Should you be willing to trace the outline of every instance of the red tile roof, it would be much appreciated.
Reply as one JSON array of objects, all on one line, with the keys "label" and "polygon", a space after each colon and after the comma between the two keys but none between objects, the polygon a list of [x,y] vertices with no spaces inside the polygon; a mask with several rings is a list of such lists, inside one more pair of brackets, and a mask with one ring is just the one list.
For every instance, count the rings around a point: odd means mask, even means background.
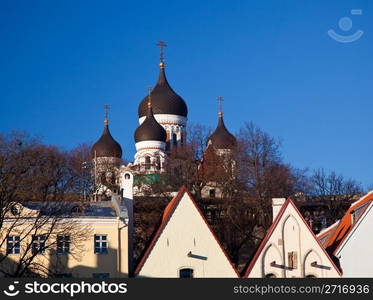
[{"label": "red tile roof", "polygon": [[[361,207],[365,206],[364,211],[370,205],[365,205],[373,201],[373,191],[372,191],[365,195],[357,201],[353,203],[347,211],[343,218],[338,222],[338,226],[334,232],[326,242],[326,248],[329,253],[335,254],[339,247],[351,231],[354,226],[358,220],[356,220],[354,224],[353,219],[353,214],[355,210]],[[363,213],[362,211],[359,217],[360,218]]]},{"label": "red tile roof", "polygon": [[186,192],[208,228],[218,244],[220,248],[223,252],[228,261],[239,278],[239,274],[238,272],[232,263],[226,252],[221,245],[219,241],[214,233],[211,229],[206,219],[191,195],[185,186],[182,186],[177,195],[169,202],[165,209],[163,214],[161,223],[154,236],[149,246],[146,250],[137,267],[135,271],[135,276],[139,274],[146,261],[167,224],[180,201]]},{"label": "red tile roof", "polygon": [[248,277],[255,264],[263,250],[263,249],[273,233],[284,213],[286,209],[289,205],[292,205],[295,210],[298,214],[306,226],[306,227],[319,245],[329,260],[330,262],[341,276],[341,271],[336,265],[324,248],[321,244],[319,240],[315,235],[293,202],[290,198],[288,198],[281,208],[272,224],[267,231],[266,235],[260,245],[249,265],[243,277]]},{"label": "red tile roof", "polygon": [[334,232],[338,225],[338,222],[336,222],[330,226],[319,233],[317,236],[318,239],[324,248],[326,248],[328,242],[331,236]]}]

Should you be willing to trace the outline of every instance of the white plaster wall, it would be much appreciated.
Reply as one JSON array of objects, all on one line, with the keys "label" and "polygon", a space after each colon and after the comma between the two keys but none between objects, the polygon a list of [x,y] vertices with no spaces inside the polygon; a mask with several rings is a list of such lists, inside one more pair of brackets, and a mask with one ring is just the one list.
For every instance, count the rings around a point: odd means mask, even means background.
[{"label": "white plaster wall", "polygon": [[372,202],[360,219],[349,236],[336,252],[336,256],[340,259],[341,266],[343,271],[343,277],[373,277],[373,261],[372,257],[373,247],[373,236],[372,232],[373,224],[373,204]]},{"label": "white plaster wall", "polygon": [[[308,275],[312,275],[320,277],[340,277],[340,276],[318,243],[308,229],[301,218],[295,210],[293,206],[289,204],[286,209],[280,220],[256,261],[248,277],[254,277],[258,278],[263,277],[267,274],[274,274],[278,277],[304,277]],[[297,269],[291,270],[287,270],[288,262],[288,251],[297,251]],[[310,266],[313,261],[317,261],[317,267]],[[274,266],[271,265],[272,262],[276,262]]]},{"label": "white plaster wall", "polygon": [[[237,277],[237,275],[197,210],[186,193],[185,193],[174,212],[172,216],[148,257],[138,276],[143,277],[157,277],[170,278],[179,276],[178,270],[185,267],[194,269],[194,277]],[[198,259],[186,256],[190,250],[194,255],[205,256],[207,260]]]},{"label": "white plaster wall", "polygon": [[[187,122],[187,118],[182,116],[167,114],[154,114],[154,116],[158,123],[163,124],[161,125],[168,124],[178,124],[184,126],[185,126]],[[144,121],[146,117],[144,115],[143,117],[139,118],[139,124],[141,125],[143,121]]]}]

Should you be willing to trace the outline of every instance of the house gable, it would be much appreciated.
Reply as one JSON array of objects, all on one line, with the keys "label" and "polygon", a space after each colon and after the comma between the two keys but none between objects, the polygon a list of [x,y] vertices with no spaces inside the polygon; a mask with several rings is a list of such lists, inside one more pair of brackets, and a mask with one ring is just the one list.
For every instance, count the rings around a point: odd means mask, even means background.
[{"label": "house gable", "polygon": [[191,196],[184,186],[175,198],[166,206],[163,216],[161,224],[149,246],[135,271],[136,276],[141,277],[162,277],[166,278],[175,277],[179,277],[179,273],[181,269],[193,269],[193,277],[238,277],[238,274],[207,223],[204,217]]},{"label": "house gable", "polygon": [[283,205],[259,247],[254,257],[248,267],[244,277],[304,277],[308,276],[321,277],[340,277],[341,273],[324,249],[292,201],[289,198]]}]

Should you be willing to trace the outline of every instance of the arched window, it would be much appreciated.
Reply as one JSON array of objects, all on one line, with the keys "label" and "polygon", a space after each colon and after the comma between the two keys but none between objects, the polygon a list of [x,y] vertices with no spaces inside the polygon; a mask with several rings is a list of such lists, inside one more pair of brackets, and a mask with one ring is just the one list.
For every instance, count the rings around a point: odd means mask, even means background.
[{"label": "arched window", "polygon": [[126,173],[125,176],[125,178],[126,180],[130,179],[130,174]]},{"label": "arched window", "polygon": [[308,274],[310,275],[306,275],[306,278],[316,278],[316,276],[312,274]]},{"label": "arched window", "polygon": [[177,146],[177,137],[176,133],[172,133],[172,144],[175,146]]},{"label": "arched window", "polygon": [[270,274],[266,274],[265,277],[268,278],[276,278],[276,275],[272,273],[268,273]]},{"label": "arched window", "polygon": [[160,170],[161,168],[161,161],[160,156],[157,156],[156,160],[156,164],[157,170]]},{"label": "arched window", "polygon": [[151,161],[150,156],[146,156],[145,159],[145,169],[148,170],[151,168]]},{"label": "arched window", "polygon": [[183,268],[179,270],[179,278],[193,278],[194,276],[194,270],[190,268]]}]

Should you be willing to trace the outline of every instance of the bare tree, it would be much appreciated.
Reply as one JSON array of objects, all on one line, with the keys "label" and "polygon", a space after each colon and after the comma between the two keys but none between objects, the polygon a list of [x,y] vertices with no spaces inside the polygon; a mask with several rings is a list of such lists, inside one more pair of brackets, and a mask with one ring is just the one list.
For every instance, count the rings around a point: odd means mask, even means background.
[{"label": "bare tree", "polygon": [[[89,233],[87,226],[77,225],[73,215],[72,207],[76,207],[71,201],[77,200],[73,193],[76,180],[76,175],[72,167],[69,154],[51,146],[46,146],[24,134],[15,133],[8,135],[0,135],[0,271],[6,275],[18,277],[31,275],[46,276],[52,272],[51,265],[46,263],[42,256],[49,255],[51,250],[55,250],[59,236],[69,236],[71,255],[77,258],[81,253],[82,243]],[[18,254],[15,260],[11,254]]]},{"label": "bare tree", "polygon": [[328,173],[323,169],[319,169],[314,171],[310,179],[310,182],[312,187],[308,194],[310,199],[327,205],[329,209],[325,212],[325,216],[327,219],[327,225],[330,225],[342,217],[352,201],[356,200],[356,196],[363,193],[363,189],[360,183],[352,179],[347,179],[333,171]]}]

